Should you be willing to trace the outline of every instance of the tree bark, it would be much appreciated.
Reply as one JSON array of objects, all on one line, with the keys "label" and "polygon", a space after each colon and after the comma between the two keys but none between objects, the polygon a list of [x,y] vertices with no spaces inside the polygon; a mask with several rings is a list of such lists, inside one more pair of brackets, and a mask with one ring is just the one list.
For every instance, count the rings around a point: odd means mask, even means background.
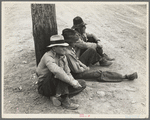
[{"label": "tree bark", "polygon": [[56,17],[55,4],[31,4],[32,23],[33,27],[33,33],[35,49],[36,59],[36,64],[39,65],[37,64],[41,61],[40,60],[45,52],[47,51],[47,47],[50,43],[50,37],[53,35],[57,34],[57,28]]}]

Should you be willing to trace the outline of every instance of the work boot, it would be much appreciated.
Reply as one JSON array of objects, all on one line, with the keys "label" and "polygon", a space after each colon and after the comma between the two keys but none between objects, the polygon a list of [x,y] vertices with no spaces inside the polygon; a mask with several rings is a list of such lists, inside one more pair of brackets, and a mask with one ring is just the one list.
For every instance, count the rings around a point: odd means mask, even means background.
[{"label": "work boot", "polygon": [[109,61],[108,61],[104,58],[102,58],[99,62],[100,66],[109,66],[113,63]]},{"label": "work boot", "polygon": [[61,101],[60,103],[61,98],[59,97],[51,96],[50,99],[52,101],[53,105],[58,107],[59,106],[61,105]]},{"label": "work boot", "polygon": [[78,108],[80,106],[77,104],[71,103],[70,99],[68,98],[70,97],[66,97],[65,100],[62,101],[62,106],[66,108],[67,109],[74,110]]},{"label": "work boot", "polygon": [[125,75],[125,78],[129,80],[133,80],[138,78],[137,72],[134,73],[129,75]]},{"label": "work boot", "polygon": [[114,58],[107,57],[109,56],[108,55],[104,53],[102,56],[107,60],[112,61],[116,59]]}]

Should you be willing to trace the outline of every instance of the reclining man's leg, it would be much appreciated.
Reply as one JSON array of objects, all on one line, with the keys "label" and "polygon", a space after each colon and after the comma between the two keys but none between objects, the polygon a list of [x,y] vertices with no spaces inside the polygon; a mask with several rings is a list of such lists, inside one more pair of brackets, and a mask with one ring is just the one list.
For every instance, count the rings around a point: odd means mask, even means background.
[{"label": "reclining man's leg", "polygon": [[91,68],[90,69],[90,70],[80,73],[72,73],[74,77],[74,78],[79,79],[93,79],[97,81],[101,81],[112,82],[120,82],[126,79],[131,80],[133,80],[137,78],[138,77],[136,72],[132,74],[128,75],[122,75],[118,73],[114,72],[104,71],[104,72],[100,70],[95,70]]}]

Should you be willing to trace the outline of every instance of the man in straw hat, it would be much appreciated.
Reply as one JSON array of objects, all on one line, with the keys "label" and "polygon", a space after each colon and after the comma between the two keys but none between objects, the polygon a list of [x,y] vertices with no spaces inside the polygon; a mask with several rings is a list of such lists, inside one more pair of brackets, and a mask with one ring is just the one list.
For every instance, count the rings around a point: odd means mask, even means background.
[{"label": "man in straw hat", "polygon": [[125,79],[132,80],[136,79],[138,76],[136,71],[135,73],[128,75],[122,75],[118,73],[115,72],[103,71],[100,69],[95,69],[87,67],[88,66],[92,63],[96,62],[99,55],[93,49],[89,49],[84,52],[79,58],[76,55],[76,53],[74,49],[75,46],[74,45],[79,38],[78,34],[73,30],[67,28],[62,31],[62,35],[64,36],[65,42],[66,42],[70,45],[69,46],[66,53],[67,58],[68,62],[68,64],[72,72],[72,75],[77,79],[94,79],[98,81],[104,81],[119,82],[125,80]]},{"label": "man in straw hat", "polygon": [[49,51],[44,54],[40,61],[36,70],[38,78],[39,78],[38,83],[38,92],[43,95],[49,97],[52,101],[52,102],[55,106],[59,106],[61,105],[66,108],[69,109],[76,109],[80,106],[77,104],[71,103],[69,96],[72,96],[79,93],[80,92],[87,87],[84,80],[75,80],[71,74],[69,69],[67,60],[65,54],[66,48],[68,45],[68,43],[65,43],[62,35],[52,35],[50,39],[50,45],[48,46],[50,49]]},{"label": "man in straw hat", "polygon": [[103,66],[109,66],[113,63],[111,61],[115,59],[113,58],[108,57],[104,52],[103,54],[103,49],[100,41],[95,35],[86,33],[86,25],[88,24],[84,23],[84,22],[81,17],[78,16],[73,19],[73,24],[72,29],[74,29],[78,34],[80,38],[81,39],[77,41],[75,45],[76,47],[81,48],[78,51],[78,56],[79,56],[88,48],[92,48],[99,54],[101,58],[100,61],[100,65]]}]

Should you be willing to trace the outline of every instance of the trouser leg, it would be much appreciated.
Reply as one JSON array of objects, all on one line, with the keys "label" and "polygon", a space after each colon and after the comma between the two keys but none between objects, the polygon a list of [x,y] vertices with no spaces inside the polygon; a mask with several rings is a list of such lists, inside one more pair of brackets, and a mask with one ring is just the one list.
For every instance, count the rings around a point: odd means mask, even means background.
[{"label": "trouser leg", "polygon": [[86,84],[84,80],[77,80],[82,87],[77,89],[78,88],[73,88],[72,86],[67,83],[63,82],[60,80],[59,81],[59,82],[56,88],[56,94],[67,95],[65,94],[71,95],[75,95],[79,93],[84,89],[86,88]]},{"label": "trouser leg", "polygon": [[48,97],[51,96],[55,95],[56,93],[56,82],[55,84],[56,80],[55,82],[54,79],[51,73],[49,73],[45,75],[44,78],[46,78],[42,80],[44,81],[38,82],[38,92],[43,95]]},{"label": "trouser leg", "polygon": [[[95,50],[95,53],[96,51],[98,55],[99,54],[102,58],[103,56],[103,49],[99,47],[98,46]],[[81,49],[80,54],[80,56],[84,53],[87,49]],[[91,49],[92,49],[92,48],[91,47]],[[93,48],[93,50],[94,50],[94,49]]]},{"label": "trouser leg", "polygon": [[94,49],[90,48],[86,50],[79,58],[79,60],[87,66],[92,65],[93,65],[100,60],[101,56],[98,54],[97,53]]},{"label": "trouser leg", "polygon": [[101,77],[96,80],[100,81],[113,82],[120,82],[124,80],[126,78],[124,76],[119,73],[114,72],[104,71],[103,73],[102,71]]},{"label": "trouser leg", "polygon": [[50,74],[47,75],[47,76],[42,82],[38,83],[38,89],[39,93],[43,95],[48,97],[53,96],[57,94],[58,95],[71,95],[69,94],[73,95],[79,93],[84,89],[85,89],[86,85],[84,80],[78,80],[82,87],[83,88],[76,89],[74,88],[70,85],[69,84],[62,81],[53,77],[53,74],[51,77]]},{"label": "trouser leg", "polygon": [[94,79],[95,80],[101,76],[102,71],[100,70],[95,70],[91,68],[90,69],[84,72],[80,73],[72,73],[73,77],[76,79]]},{"label": "trouser leg", "polygon": [[[97,46],[96,51],[101,57],[103,57],[103,48],[99,47],[98,48]],[[87,42],[90,42],[97,43],[97,41],[91,37],[90,39],[89,37]]]},{"label": "trouser leg", "polygon": [[91,68],[90,70],[80,73],[75,73],[77,74],[73,73],[74,78],[79,79],[91,79],[97,81],[103,81],[106,82],[104,81],[109,82],[119,82],[124,80],[122,79],[126,79],[120,74],[115,72],[104,71],[103,73],[101,70],[96,70]]}]

